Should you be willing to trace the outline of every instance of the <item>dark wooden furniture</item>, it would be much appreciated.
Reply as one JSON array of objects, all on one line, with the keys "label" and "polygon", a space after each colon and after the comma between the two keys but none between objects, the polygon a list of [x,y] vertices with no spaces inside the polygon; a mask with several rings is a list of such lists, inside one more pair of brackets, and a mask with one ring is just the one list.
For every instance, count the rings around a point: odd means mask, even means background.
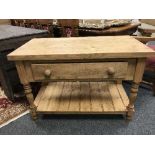
[{"label": "dark wooden furniture", "polygon": [[154,34],[155,32],[155,19],[140,19],[141,24],[142,22],[141,26],[138,27],[139,32],[144,36],[146,36],[151,37],[153,32]]},{"label": "dark wooden furniture", "polygon": [[33,38],[40,37],[48,37],[49,35],[47,31],[45,30],[38,30],[27,28],[20,27],[8,25],[0,25],[0,84],[2,85],[2,89],[3,87],[5,93],[9,99],[14,100],[14,95],[16,91],[17,90],[21,90],[22,87],[21,87],[18,76],[15,66],[14,62],[7,61],[6,55],[21,46],[25,43]]},{"label": "dark wooden furniture", "polygon": [[134,36],[134,38],[145,44],[150,41],[155,41],[155,37],[141,36]]},{"label": "dark wooden furniture", "polygon": [[84,28],[79,28],[79,36],[106,36],[121,35],[130,35],[134,33],[137,29],[137,27],[141,24],[139,23],[133,23],[123,26],[112,27],[107,29],[99,30]]},{"label": "dark wooden furniture", "polygon": [[61,28],[63,38],[64,37],[77,37],[78,36],[78,32],[79,20],[77,19],[58,19],[57,22],[58,26],[62,27]]},{"label": "dark wooden furniture", "polygon": [[11,19],[11,25],[16,26],[20,26],[25,27],[25,21],[22,19]]}]

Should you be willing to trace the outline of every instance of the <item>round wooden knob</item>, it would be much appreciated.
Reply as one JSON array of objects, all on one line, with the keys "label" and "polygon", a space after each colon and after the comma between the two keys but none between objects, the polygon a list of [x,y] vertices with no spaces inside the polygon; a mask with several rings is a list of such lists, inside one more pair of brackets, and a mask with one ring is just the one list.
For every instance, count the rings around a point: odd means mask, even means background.
[{"label": "round wooden knob", "polygon": [[44,73],[44,74],[46,77],[50,77],[51,73],[51,70],[47,69],[46,69]]},{"label": "round wooden knob", "polygon": [[107,71],[109,73],[107,74],[113,76],[115,73],[115,71],[113,67],[109,67]]}]

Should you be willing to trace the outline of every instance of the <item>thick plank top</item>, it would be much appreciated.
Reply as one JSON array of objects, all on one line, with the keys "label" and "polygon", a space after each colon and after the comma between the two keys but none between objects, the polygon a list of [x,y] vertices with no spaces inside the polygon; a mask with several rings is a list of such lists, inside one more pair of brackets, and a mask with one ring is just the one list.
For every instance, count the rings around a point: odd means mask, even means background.
[{"label": "thick plank top", "polygon": [[155,56],[155,52],[151,49],[140,42],[134,38],[130,36],[106,36],[102,37],[83,37],[61,38],[49,38],[33,39],[16,50],[10,54],[8,55],[8,59],[11,60],[63,60],[84,59],[94,59],[115,58],[142,58],[146,57]]}]

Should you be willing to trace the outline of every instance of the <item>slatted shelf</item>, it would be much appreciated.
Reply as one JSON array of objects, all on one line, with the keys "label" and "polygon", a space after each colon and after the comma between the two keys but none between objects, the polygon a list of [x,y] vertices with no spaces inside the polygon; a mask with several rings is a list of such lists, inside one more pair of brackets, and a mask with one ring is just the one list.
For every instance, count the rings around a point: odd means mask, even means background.
[{"label": "slatted shelf", "polygon": [[112,113],[121,114],[127,112],[126,108],[129,103],[129,100],[127,95],[126,94],[122,85],[110,82],[52,82],[48,84],[43,86],[42,86],[34,102],[34,103],[37,107],[37,112],[46,113],[61,113],[65,114],[73,113],[71,114],[80,113],[87,113],[98,114],[105,113],[109,114]]}]

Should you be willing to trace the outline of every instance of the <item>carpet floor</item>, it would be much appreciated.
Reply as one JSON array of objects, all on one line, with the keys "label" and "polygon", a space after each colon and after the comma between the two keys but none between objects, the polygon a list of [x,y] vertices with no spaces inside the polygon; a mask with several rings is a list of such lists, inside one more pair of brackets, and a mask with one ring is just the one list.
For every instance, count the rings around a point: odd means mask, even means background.
[{"label": "carpet floor", "polygon": [[[133,120],[129,123],[124,120],[122,116],[116,115],[60,115],[40,115],[38,120],[33,122],[28,114],[20,118],[6,126],[0,128],[0,134],[3,135],[132,135],[130,134],[137,135],[155,135],[155,98],[152,94],[152,91],[145,89],[141,87],[139,90],[137,100],[135,106],[135,115]],[[130,83],[124,85],[128,95],[129,93]]]}]

